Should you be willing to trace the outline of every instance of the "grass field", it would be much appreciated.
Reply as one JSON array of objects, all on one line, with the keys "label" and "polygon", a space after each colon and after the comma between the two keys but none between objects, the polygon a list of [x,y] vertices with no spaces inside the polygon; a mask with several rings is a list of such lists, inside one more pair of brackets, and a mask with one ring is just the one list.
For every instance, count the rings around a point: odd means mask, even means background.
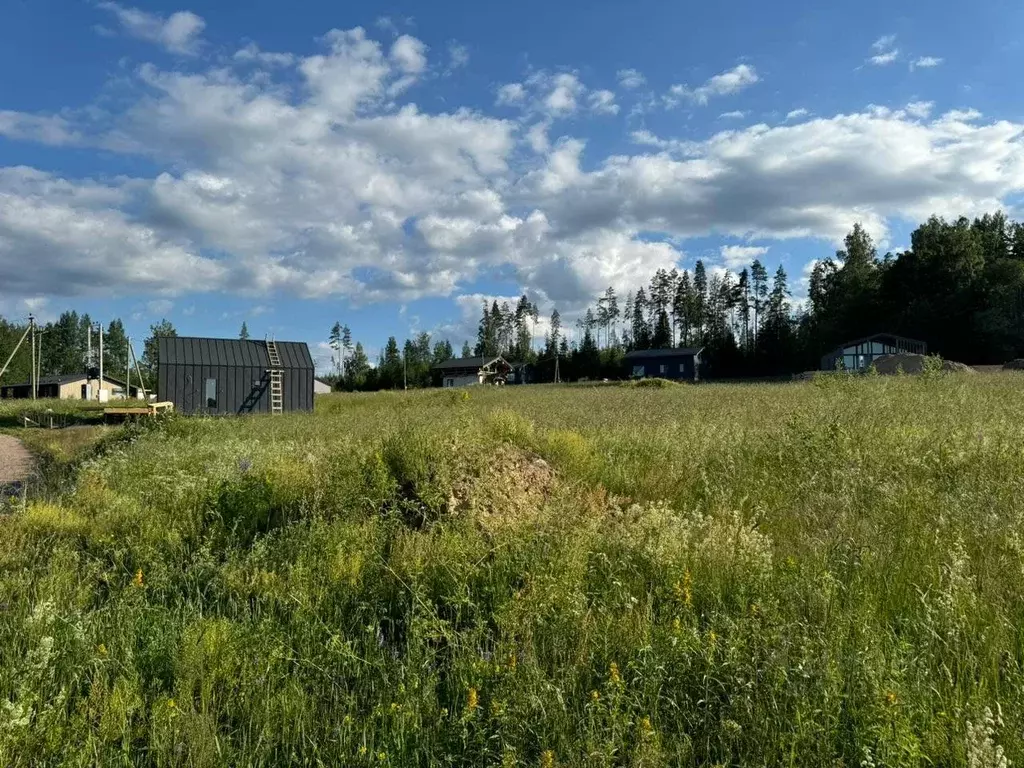
[{"label": "grass field", "polygon": [[0,521],[0,765],[308,766],[705,766],[1001,766],[1024,755],[1024,375],[826,378],[801,384],[644,387],[536,387],[325,396],[314,414],[215,420],[173,418],[157,428],[105,432],[95,455],[75,464],[73,483]]}]

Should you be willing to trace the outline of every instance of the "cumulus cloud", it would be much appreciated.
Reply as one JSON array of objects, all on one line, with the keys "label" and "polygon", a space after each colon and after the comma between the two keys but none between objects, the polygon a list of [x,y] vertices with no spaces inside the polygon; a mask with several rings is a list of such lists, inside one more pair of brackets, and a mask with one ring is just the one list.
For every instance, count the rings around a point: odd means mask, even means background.
[{"label": "cumulus cloud", "polygon": [[737,270],[749,266],[753,260],[765,255],[769,251],[768,247],[756,246],[725,245],[720,247],[720,255],[725,266],[731,270]]},{"label": "cumulus cloud", "polygon": [[913,61],[910,65],[910,69],[913,70],[917,68],[933,68],[942,64],[944,60],[942,58],[931,56],[923,56]]},{"label": "cumulus cloud", "polygon": [[[330,31],[316,54],[265,60],[259,47],[185,71],[146,66],[134,72],[137,96],[101,126],[72,111],[38,115],[2,112],[0,131],[11,138],[98,147],[142,156],[156,170],[148,176],[112,179],[69,178],[29,168],[0,168],[0,296],[137,294],[171,300],[175,294],[209,291],[344,298],[352,304],[468,294],[467,285],[500,269],[532,296],[572,313],[609,285],[631,291],[656,270],[681,263],[686,238],[715,234],[742,242],[720,253],[725,266],[776,239],[808,236],[838,240],[859,220],[881,240],[890,220],[991,211],[1024,192],[1024,123],[989,120],[969,109],[932,115],[933,105],[919,102],[772,126],[760,124],[685,138],[636,130],[632,146],[607,157],[581,136],[549,134],[556,118],[614,104],[570,73],[537,73],[500,89],[498,99],[524,110],[514,121],[453,105],[447,111],[431,110],[395,96],[395,86],[430,69],[430,52],[421,41],[379,43],[358,29]],[[727,81],[709,80],[707,95],[731,93],[757,75],[751,71]]]},{"label": "cumulus cloud", "polygon": [[808,110],[804,108],[798,108],[788,112],[785,119],[788,121],[793,120],[797,120],[804,117],[808,116],[810,114]]},{"label": "cumulus cloud", "polygon": [[178,11],[165,18],[159,15],[135,8],[126,7],[115,2],[100,2],[97,7],[112,13],[126,34],[146,41],[155,43],[174,53],[186,55],[196,55],[201,45],[201,34],[205,26],[205,20],[190,11]]},{"label": "cumulus cloud", "polygon": [[875,66],[886,66],[896,61],[900,53],[899,49],[895,47],[896,35],[889,34],[881,36],[872,45],[873,55],[869,57],[868,62]]},{"label": "cumulus cloud", "polygon": [[613,115],[619,113],[619,107],[615,102],[615,95],[612,91],[606,90],[598,90],[590,93],[589,98],[589,106],[592,111],[599,114],[609,114]]},{"label": "cumulus cloud", "polygon": [[646,79],[642,73],[635,69],[630,68],[617,71],[617,78],[621,87],[631,90],[639,88],[646,84]]},{"label": "cumulus cloud", "polygon": [[698,105],[706,105],[710,98],[735,94],[757,83],[760,79],[754,67],[744,64],[740,64],[733,68],[720,73],[710,78],[701,86],[693,88],[683,84],[672,85],[665,99],[668,106],[675,106],[685,100]]}]

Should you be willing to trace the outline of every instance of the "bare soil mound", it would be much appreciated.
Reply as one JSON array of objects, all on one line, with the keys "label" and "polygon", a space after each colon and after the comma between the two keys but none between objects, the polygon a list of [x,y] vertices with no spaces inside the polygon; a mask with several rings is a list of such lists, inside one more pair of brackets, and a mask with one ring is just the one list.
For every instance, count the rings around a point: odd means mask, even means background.
[{"label": "bare soil mound", "polygon": [[[907,374],[921,374],[929,367],[928,356],[916,354],[902,353],[886,355],[875,358],[873,364],[877,372],[882,375],[895,375],[900,372]],[[942,360],[940,370],[944,372],[975,372],[972,368],[962,363],[948,360]]]}]

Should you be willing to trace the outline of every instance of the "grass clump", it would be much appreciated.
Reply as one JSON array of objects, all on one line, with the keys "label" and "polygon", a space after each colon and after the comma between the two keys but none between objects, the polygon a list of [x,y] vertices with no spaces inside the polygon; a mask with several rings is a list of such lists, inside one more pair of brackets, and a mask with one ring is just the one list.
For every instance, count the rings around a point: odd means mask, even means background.
[{"label": "grass clump", "polygon": [[833,377],[785,385],[475,389],[467,401],[439,392],[326,396],[314,414],[217,420],[177,419],[104,440],[99,453],[75,463],[67,485],[0,520],[0,761],[1,765],[495,765],[602,766],[999,764],[1024,760],[1024,544],[1022,528],[1024,405],[1012,374],[968,377]]}]

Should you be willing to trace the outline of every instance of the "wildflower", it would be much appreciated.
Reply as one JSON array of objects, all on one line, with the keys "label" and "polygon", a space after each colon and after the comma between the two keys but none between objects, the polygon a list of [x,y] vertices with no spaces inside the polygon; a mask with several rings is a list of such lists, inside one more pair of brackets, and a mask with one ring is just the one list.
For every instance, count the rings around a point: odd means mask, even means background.
[{"label": "wildflower", "polygon": [[708,639],[709,644],[713,649],[717,642],[717,634],[713,630],[709,632]]},{"label": "wildflower", "polygon": [[508,665],[509,669],[513,671],[516,669],[517,663],[517,659],[516,654],[513,652],[509,654]]},{"label": "wildflower", "polygon": [[552,768],[555,764],[555,758],[553,750],[545,750],[541,756],[541,763],[540,761],[541,768]]},{"label": "wildflower", "polygon": [[144,583],[143,578],[143,571],[140,567],[136,573],[133,582],[135,587],[142,587]]},{"label": "wildflower", "polygon": [[654,730],[649,717],[646,716],[642,718],[640,725],[641,737],[645,739],[653,735]]},{"label": "wildflower", "polygon": [[358,754],[361,756],[365,756],[368,752],[368,748],[364,745],[363,745],[359,747]]},{"label": "wildflower", "polygon": [[447,718],[449,715],[449,710],[446,708],[442,708],[440,711],[440,718],[443,719]]},{"label": "wildflower", "polygon": [[678,634],[681,630],[681,620],[677,617],[673,619],[672,625],[672,629],[674,633]]},{"label": "wildflower", "polygon": [[890,691],[885,694],[885,700],[887,705],[892,706],[897,703],[897,696],[894,692]]},{"label": "wildflower", "polygon": [[102,657],[107,657],[107,649],[104,643],[100,643],[97,647],[97,653]]},{"label": "wildflower", "polygon": [[590,694],[591,701],[595,704],[599,702],[600,698],[600,693],[596,690],[592,690]]},{"label": "wildflower", "polygon": [[1003,747],[996,744],[994,738],[997,727],[1001,725],[1001,718],[994,716],[991,709],[985,708],[981,721],[976,724],[967,721],[967,755],[969,768],[1010,768],[1011,762],[1005,755]]},{"label": "wildflower", "polygon": [[176,708],[176,704],[175,700],[172,698],[167,700],[167,705],[168,709],[172,709],[172,710]]},{"label": "wildflower", "polygon": [[613,684],[617,684],[621,683],[621,678],[618,666],[616,662],[612,662],[610,666],[610,682]]},{"label": "wildflower", "polygon": [[471,687],[468,692],[467,699],[467,710],[471,712],[478,707],[478,693],[476,688]]},{"label": "wildflower", "polygon": [[377,760],[380,762],[384,762],[387,760],[387,756],[386,752],[379,752],[377,755]]}]

